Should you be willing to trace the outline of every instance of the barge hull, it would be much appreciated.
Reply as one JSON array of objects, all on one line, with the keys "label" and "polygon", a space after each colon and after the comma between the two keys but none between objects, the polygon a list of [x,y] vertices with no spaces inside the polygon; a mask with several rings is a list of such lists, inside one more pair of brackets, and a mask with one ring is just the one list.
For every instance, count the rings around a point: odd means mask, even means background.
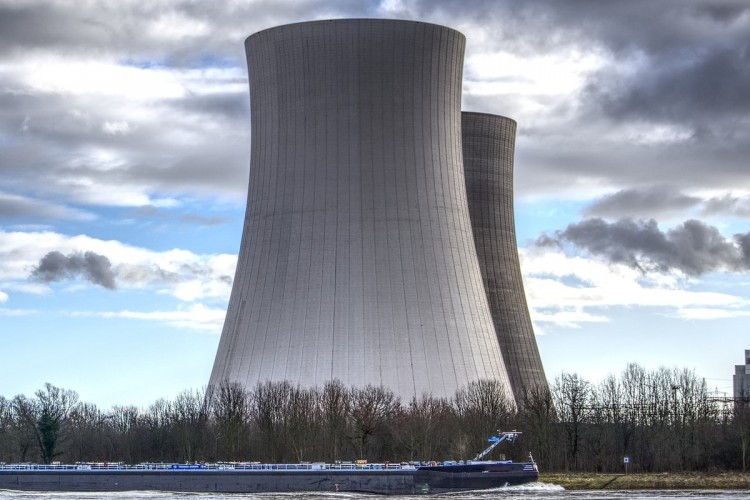
[{"label": "barge hull", "polygon": [[236,493],[289,492],[350,492],[407,495],[493,488],[530,482],[537,479],[537,472],[513,471],[500,472],[482,471],[445,472],[433,469],[355,471],[337,470],[265,471],[201,470],[157,470],[97,471],[85,470],[63,471],[0,471],[0,489],[31,491],[57,491],[80,492],[126,491],[152,490],[157,491]]}]

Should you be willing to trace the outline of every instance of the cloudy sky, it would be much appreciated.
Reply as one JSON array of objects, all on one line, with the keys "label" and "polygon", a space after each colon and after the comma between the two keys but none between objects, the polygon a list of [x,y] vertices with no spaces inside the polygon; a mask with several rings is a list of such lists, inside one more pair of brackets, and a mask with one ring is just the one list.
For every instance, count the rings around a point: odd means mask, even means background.
[{"label": "cloudy sky", "polygon": [[516,168],[516,222],[524,276],[541,354],[550,380],[564,371],[576,372],[594,382],[634,361],[652,370],[660,366],[692,368],[718,391],[730,391],[733,367],[750,347],[750,7],[746,1],[636,0],[452,0],[314,1],[310,0],[152,1],[0,0],[0,395],[30,394],[47,382],[78,391],[82,399],[106,407],[116,404],[141,405],[207,384],[230,291],[243,220],[249,164],[249,103],[243,39],[256,31],[289,22],[348,17],[414,19],[451,26],[467,35],[463,109],[501,114],[517,119]]}]

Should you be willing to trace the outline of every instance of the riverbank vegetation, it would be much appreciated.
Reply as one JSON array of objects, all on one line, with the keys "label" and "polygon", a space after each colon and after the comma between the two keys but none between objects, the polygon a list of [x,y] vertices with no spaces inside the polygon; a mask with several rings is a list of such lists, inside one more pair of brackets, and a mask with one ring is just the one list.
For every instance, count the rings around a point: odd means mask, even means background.
[{"label": "riverbank vegetation", "polygon": [[650,372],[634,364],[594,385],[575,374],[561,373],[547,390],[530,390],[516,407],[495,381],[478,381],[467,386],[448,399],[424,397],[404,403],[389,390],[381,387],[348,388],[335,381],[316,389],[299,388],[286,383],[263,383],[249,391],[229,382],[206,390],[186,390],[170,400],[161,399],[144,408],[117,405],[107,410],[80,401],[76,392],[47,384],[31,396],[0,397],[0,462],[98,461],[134,463],[144,462],[247,461],[282,462],[354,460],[384,461],[470,459],[487,446],[486,439],[499,429],[524,431],[517,444],[500,446],[489,458],[526,459],[530,451],[543,471],[622,473],[626,456],[630,472],[707,471],[747,471],[750,436],[750,405],[733,404],[710,398],[705,382],[689,370],[663,368]]},{"label": "riverbank vegetation", "polygon": [[545,483],[561,486],[567,490],[698,490],[702,489],[723,490],[745,490],[750,489],[750,474],[738,472],[715,472],[658,473],[615,474],[599,473],[541,473],[539,480]]}]

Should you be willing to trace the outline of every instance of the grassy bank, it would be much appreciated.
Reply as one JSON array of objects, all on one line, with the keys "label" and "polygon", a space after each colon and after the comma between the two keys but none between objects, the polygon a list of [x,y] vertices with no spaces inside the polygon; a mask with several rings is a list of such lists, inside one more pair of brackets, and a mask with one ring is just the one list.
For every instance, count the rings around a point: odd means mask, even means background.
[{"label": "grassy bank", "polygon": [[672,473],[650,474],[598,474],[576,473],[540,473],[539,481],[550,484],[556,484],[570,490],[586,490],[607,489],[611,490],[668,489],[750,489],[750,473],[720,473]]}]

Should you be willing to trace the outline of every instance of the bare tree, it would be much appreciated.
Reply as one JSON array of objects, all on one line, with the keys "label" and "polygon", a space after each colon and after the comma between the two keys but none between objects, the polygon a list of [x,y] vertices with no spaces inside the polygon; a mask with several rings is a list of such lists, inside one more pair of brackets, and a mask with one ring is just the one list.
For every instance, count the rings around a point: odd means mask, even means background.
[{"label": "bare tree", "polygon": [[298,386],[291,391],[287,410],[286,429],[291,446],[295,454],[296,461],[302,461],[310,458],[315,442],[320,437],[321,422],[320,393],[315,389],[305,389]]},{"label": "bare tree", "polygon": [[[141,458],[142,452],[139,448],[137,441],[137,434],[141,419],[141,413],[137,407],[132,406],[114,406],[110,411],[105,418],[107,428],[109,429],[111,446],[113,451],[113,456],[120,460],[130,463],[135,463],[137,459]],[[151,457],[142,457],[149,459]]]},{"label": "bare tree", "polygon": [[209,405],[205,390],[185,390],[177,395],[174,402],[171,406],[170,418],[172,427],[176,435],[181,461],[192,462],[196,460],[196,454],[202,443],[202,438],[206,435],[209,418]]},{"label": "bare tree", "polygon": [[258,383],[251,395],[250,416],[263,437],[263,449],[266,454],[266,458],[272,461],[279,461],[285,449],[286,427],[291,395],[293,391],[292,385],[287,382],[275,382]]},{"label": "bare tree", "polygon": [[14,419],[12,402],[4,397],[0,395],[0,462],[11,462],[14,455],[12,443],[14,436]]},{"label": "bare tree", "polygon": [[537,385],[525,390],[520,404],[519,417],[524,434],[524,441],[531,440],[531,445],[535,451],[536,458],[543,463],[548,463],[552,455],[553,424],[557,419],[552,394],[546,386]]},{"label": "bare tree", "polygon": [[245,437],[250,417],[249,410],[249,396],[243,386],[235,382],[223,381],[218,388],[213,388],[212,409],[217,428],[217,448],[220,441],[223,453],[217,449],[217,456],[223,456],[230,460],[239,460],[245,449],[243,437]]},{"label": "bare tree", "polygon": [[354,436],[358,449],[359,457],[365,459],[368,455],[368,444],[374,434],[388,430],[389,425],[399,409],[400,405],[399,400],[390,389],[380,386],[368,386],[361,388],[352,388],[351,394],[350,418],[351,418]]},{"label": "bare tree", "polygon": [[14,416],[14,433],[17,449],[17,456],[21,462],[25,462],[29,460],[30,451],[37,443],[37,435],[36,424],[37,418],[36,411],[36,406],[32,400],[23,395],[16,395],[12,401],[12,409]]},{"label": "bare tree", "polygon": [[559,412],[565,433],[569,460],[574,470],[578,469],[579,452],[581,445],[583,425],[588,415],[591,391],[591,384],[575,374],[562,373],[560,377],[556,378],[553,387],[553,393],[555,397],[555,406]]},{"label": "bare tree", "polygon": [[161,398],[150,405],[139,421],[143,426],[148,453],[154,460],[163,461],[174,461],[177,457],[175,441],[172,431],[171,419],[173,403],[167,399]]},{"label": "bare tree", "polygon": [[71,440],[71,445],[66,457],[69,461],[84,461],[91,460],[95,457],[100,460],[107,460],[107,452],[106,448],[102,446],[105,417],[95,404],[89,403],[80,403],[70,412],[69,421]]},{"label": "bare tree", "polygon": [[449,440],[449,435],[455,428],[455,411],[449,401],[443,398],[433,398],[424,393],[420,399],[413,398],[408,407],[401,410],[398,418],[395,435],[408,453],[409,460],[432,460],[437,456],[438,450],[446,448]]},{"label": "bare tree", "polygon": [[322,424],[324,432],[324,441],[326,445],[325,457],[330,461],[334,461],[340,458],[340,454],[344,438],[346,436],[348,424],[348,416],[350,412],[351,402],[351,396],[349,391],[340,380],[336,379],[326,383],[322,391],[320,404]]}]

